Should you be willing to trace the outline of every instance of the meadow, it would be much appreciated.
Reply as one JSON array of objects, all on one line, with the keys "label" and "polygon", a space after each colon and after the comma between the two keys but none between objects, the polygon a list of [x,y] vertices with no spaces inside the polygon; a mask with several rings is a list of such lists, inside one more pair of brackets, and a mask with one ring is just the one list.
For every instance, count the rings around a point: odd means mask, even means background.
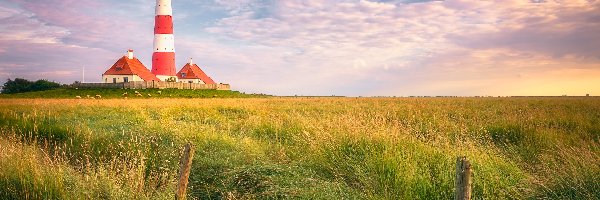
[{"label": "meadow", "polygon": [[454,192],[454,171],[457,156],[466,156],[472,163],[474,172],[473,199],[600,199],[600,98],[313,98],[209,98],[205,99],[167,98],[122,99],[116,96],[112,99],[48,99],[0,98],[0,199],[173,199],[181,150],[185,143],[193,143],[195,151],[187,199],[452,199]]},{"label": "meadow", "polygon": [[[58,88],[49,90],[11,94],[0,94],[0,99],[61,99],[73,99],[77,97],[86,98],[96,97],[96,95],[100,95],[101,98],[106,99],[123,99],[124,97],[136,99],[145,99],[150,98],[154,99],[159,98],[257,98],[270,97],[270,95],[260,94],[247,94],[236,91],[222,90],[190,90],[168,89],[145,89],[141,90],[117,89],[90,88],[86,89],[66,88]],[[135,90],[139,92],[142,96],[136,96]]]}]

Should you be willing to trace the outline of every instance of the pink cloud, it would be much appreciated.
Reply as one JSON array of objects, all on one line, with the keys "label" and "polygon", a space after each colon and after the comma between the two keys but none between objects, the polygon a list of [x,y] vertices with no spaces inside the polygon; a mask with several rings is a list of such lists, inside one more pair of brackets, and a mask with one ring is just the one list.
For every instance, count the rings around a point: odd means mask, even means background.
[{"label": "pink cloud", "polygon": [[[42,78],[70,82],[80,79],[81,68],[85,66],[88,72],[89,80],[99,79],[100,75],[128,48],[140,49],[139,52],[149,54],[151,47],[152,29],[151,25],[144,24],[145,20],[127,19],[138,15],[116,12],[107,2],[86,0],[80,0],[19,1],[11,0],[16,6],[10,7],[0,5],[0,61],[0,70],[4,76],[21,77],[36,79]],[[152,22],[152,12],[148,12],[148,23]],[[11,66],[24,66],[22,67],[9,67]],[[4,79],[9,77],[0,77]]]},{"label": "pink cloud", "polygon": [[[129,15],[125,13],[116,12],[113,7],[118,5],[109,2],[86,0],[56,0],[34,1],[21,1],[11,0],[23,8],[21,15],[29,15],[32,20],[38,21],[38,26],[49,27],[55,27],[65,29],[65,34],[59,35],[55,37],[65,43],[98,48],[115,48],[112,44],[120,42],[122,43],[129,42],[133,43],[142,41],[145,37],[152,38],[152,13],[148,13],[148,19],[143,21],[132,19],[135,14]],[[52,33],[41,33],[44,35],[49,35]],[[147,24],[141,23],[146,21]]]},{"label": "pink cloud", "polygon": [[459,33],[454,34],[452,39],[456,40],[461,45],[471,48],[509,48],[527,51],[533,51],[548,54],[546,55],[559,56],[576,55],[587,58],[600,59],[600,34],[600,20],[600,3],[592,1],[587,3],[573,1],[562,4],[552,3],[539,3],[529,10],[523,10],[515,12],[528,14],[516,14],[506,11],[512,18],[498,17],[501,21],[496,25],[499,29],[492,31],[466,35]]},{"label": "pink cloud", "polygon": [[[403,87],[402,83],[419,83],[424,91],[432,91],[441,84],[449,84],[452,92],[469,91],[484,92],[472,88],[484,88],[515,77],[521,72],[550,71],[565,68],[594,67],[594,61],[581,60],[576,56],[572,58],[563,58],[554,56],[578,55],[584,57],[600,55],[600,37],[596,19],[598,2],[582,1],[535,3],[522,0],[500,1],[473,1],[451,0],[409,4],[399,3],[379,3],[367,1],[354,2],[348,1],[290,1],[277,1],[273,16],[266,18],[257,18],[251,14],[238,15],[220,20],[216,26],[206,29],[210,32],[257,45],[292,52],[285,55],[272,54],[268,59],[285,61],[286,69],[297,73],[279,74],[286,77],[286,88],[302,87],[302,81],[315,82],[326,85],[332,81],[339,85],[350,85],[367,80],[389,83],[389,88],[398,87],[408,91],[419,91]],[[397,90],[391,89],[382,89],[388,92]],[[420,78],[406,78],[413,75]]]},{"label": "pink cloud", "polygon": [[[271,6],[256,0],[212,1],[210,11],[221,10],[227,16],[212,22],[201,22],[209,27],[198,32],[200,22],[188,22],[187,32],[177,36],[178,56],[194,57],[199,64],[206,65],[206,71],[219,81],[228,82],[245,91],[277,94],[362,95],[475,95],[485,93],[493,87],[495,92],[510,91],[522,84],[531,86],[535,82],[523,82],[529,79],[552,80],[555,72],[584,69],[595,75],[600,53],[599,2],[582,0],[533,2],[526,0],[467,1],[463,0],[429,1],[413,3],[341,0],[337,1],[307,1],[289,0],[275,1]],[[125,49],[133,48],[142,60],[149,60],[152,34],[152,4],[139,0],[116,3],[108,1],[74,0],[23,1],[11,0],[15,8],[0,5],[0,74],[36,76],[31,70],[12,66],[21,65],[36,69],[38,76],[55,77],[70,81],[78,79],[78,71],[84,64],[89,74],[98,77]],[[197,6],[211,4],[206,2],[190,1],[189,5]],[[582,73],[568,73],[570,77]]]}]

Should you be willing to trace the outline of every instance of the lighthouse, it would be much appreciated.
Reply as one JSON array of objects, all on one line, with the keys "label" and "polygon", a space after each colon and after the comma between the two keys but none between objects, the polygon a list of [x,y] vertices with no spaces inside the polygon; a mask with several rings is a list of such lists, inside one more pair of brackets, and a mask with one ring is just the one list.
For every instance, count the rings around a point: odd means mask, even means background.
[{"label": "lighthouse", "polygon": [[172,80],[173,81],[177,81],[175,62],[175,54],[172,9],[171,0],[156,0],[156,10],[154,34],[154,52],[152,58],[152,68],[151,72],[156,75],[156,77],[162,81]]}]

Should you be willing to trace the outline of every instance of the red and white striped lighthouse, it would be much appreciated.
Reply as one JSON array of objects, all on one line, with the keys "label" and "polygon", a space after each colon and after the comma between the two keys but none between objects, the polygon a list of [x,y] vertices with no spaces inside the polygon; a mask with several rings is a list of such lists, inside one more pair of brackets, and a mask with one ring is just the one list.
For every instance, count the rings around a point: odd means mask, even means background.
[{"label": "red and white striped lighthouse", "polygon": [[177,80],[175,62],[175,50],[174,46],[173,23],[171,0],[156,0],[156,10],[154,34],[154,52],[152,58],[152,73],[155,74],[158,79],[165,81],[170,78]]}]

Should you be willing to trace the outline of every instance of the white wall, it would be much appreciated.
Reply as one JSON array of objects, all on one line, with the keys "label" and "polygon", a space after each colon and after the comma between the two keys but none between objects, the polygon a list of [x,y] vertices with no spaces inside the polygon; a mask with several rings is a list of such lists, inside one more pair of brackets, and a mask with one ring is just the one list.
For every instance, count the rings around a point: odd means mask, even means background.
[{"label": "white wall", "polygon": [[116,82],[119,83],[125,82],[124,81],[124,77],[128,77],[129,81],[145,81],[138,76],[136,75],[103,75],[102,78],[102,82],[107,83],[113,83],[113,78],[117,78]]}]

